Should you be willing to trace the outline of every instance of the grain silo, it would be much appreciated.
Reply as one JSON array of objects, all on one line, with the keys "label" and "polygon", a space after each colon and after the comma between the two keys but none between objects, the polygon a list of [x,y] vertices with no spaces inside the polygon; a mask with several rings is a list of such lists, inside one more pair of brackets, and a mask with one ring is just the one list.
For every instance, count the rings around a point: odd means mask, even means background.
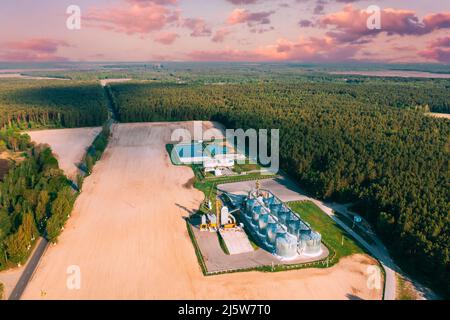
[{"label": "grain silo", "polygon": [[266,234],[268,242],[274,244],[276,243],[276,238],[278,234],[282,234],[283,230],[281,226],[277,223],[273,223],[268,225]]},{"label": "grain silo", "polygon": [[259,229],[265,236],[266,229],[269,222],[269,219],[271,219],[270,215],[267,213],[265,212],[261,214],[259,218]]},{"label": "grain silo", "polygon": [[253,206],[252,221],[253,222],[251,222],[253,226],[257,227],[259,223],[259,217],[262,211],[262,206],[255,206],[254,208]]},{"label": "grain silo", "polygon": [[306,255],[313,256],[320,254],[321,250],[321,235],[318,233],[311,230],[307,232],[303,231],[300,235],[299,244],[299,250],[300,250],[302,254]]},{"label": "grain silo", "polygon": [[280,204],[273,204],[269,206],[270,211],[274,214],[276,215],[282,208],[282,205]]},{"label": "grain silo", "polygon": [[289,212],[285,211],[281,211],[279,212],[278,213],[278,217],[279,223],[282,223],[280,224],[285,225],[287,222],[289,216]]},{"label": "grain silo", "polygon": [[293,236],[288,233],[281,233],[283,234],[278,234],[276,240],[276,254],[281,257],[284,258],[295,258],[297,255],[297,237]]},{"label": "grain silo", "polygon": [[300,225],[301,223],[299,219],[292,219],[288,221],[287,221],[286,225],[287,225],[288,232],[295,235],[297,234],[299,229],[300,229]]},{"label": "grain silo", "polygon": [[319,233],[313,231],[310,226],[306,223],[295,213],[270,192],[257,189],[249,192],[248,197],[242,200],[241,207],[243,220],[259,245],[266,250],[279,257],[291,259],[299,255],[316,256],[321,254],[321,237]]}]

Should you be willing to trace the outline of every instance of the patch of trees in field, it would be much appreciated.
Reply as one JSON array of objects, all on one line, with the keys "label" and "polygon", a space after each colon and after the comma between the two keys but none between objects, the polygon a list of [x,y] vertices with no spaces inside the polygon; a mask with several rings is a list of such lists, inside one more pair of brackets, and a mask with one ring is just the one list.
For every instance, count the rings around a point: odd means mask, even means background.
[{"label": "patch of trees in field", "polygon": [[29,255],[33,245],[39,235],[44,236],[51,241],[56,241],[72,209],[76,195],[71,188],[69,182],[58,166],[58,162],[48,146],[32,144],[28,135],[17,136],[17,133],[11,130],[1,130],[0,135],[0,141],[5,141],[9,147],[9,140],[18,138],[20,142],[17,146],[17,151],[23,152],[24,159],[14,165],[3,178],[0,184],[0,270],[25,262]]},{"label": "patch of trees in field", "polygon": [[111,132],[112,121],[109,121],[103,125],[102,130],[98,136],[94,140],[91,146],[87,150],[87,152],[83,159],[82,163],[80,164],[80,168],[84,171],[85,175],[84,176],[78,175],[77,180],[77,185],[80,191],[85,176],[87,176],[91,174],[93,170],[95,163],[100,160],[108,144]]},{"label": "patch of trees in field", "polygon": [[213,120],[221,122],[229,128],[280,129],[280,150],[282,167],[315,196],[345,202],[355,202],[385,240],[389,248],[408,265],[428,276],[448,291],[450,287],[450,240],[449,171],[450,123],[446,120],[427,117],[419,109],[427,105],[431,108],[448,108],[448,92],[439,89],[431,93],[419,89],[415,90],[401,86],[371,87],[337,84],[278,83],[266,84],[219,85],[127,84],[111,84],[114,101],[120,120],[126,122],[192,120]]},{"label": "patch of trees in field", "polygon": [[6,80],[2,79],[0,83],[0,128],[6,127],[23,129],[45,127],[85,127],[102,125],[106,120],[108,116],[106,96],[101,86],[96,82],[79,82],[56,80]]},{"label": "patch of trees in field", "polygon": [[25,135],[22,135],[18,132],[11,129],[5,130],[0,130],[0,182],[8,171],[14,161],[14,160],[11,158],[22,150],[26,150],[30,145],[29,137]]}]

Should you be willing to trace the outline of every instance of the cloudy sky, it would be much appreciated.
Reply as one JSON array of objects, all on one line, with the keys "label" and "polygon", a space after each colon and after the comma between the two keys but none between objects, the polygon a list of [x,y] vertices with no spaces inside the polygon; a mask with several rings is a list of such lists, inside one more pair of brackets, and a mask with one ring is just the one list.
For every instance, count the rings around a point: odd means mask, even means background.
[{"label": "cloudy sky", "polygon": [[[0,61],[160,61],[164,60],[181,61],[276,61],[335,62],[355,60],[381,62],[437,62],[450,63],[450,0],[217,0],[5,0],[1,0],[0,13],[1,30],[0,35]],[[81,30],[70,30],[65,26],[68,15],[66,11],[69,5],[77,5],[81,10]],[[381,29],[371,30],[367,28],[367,20],[371,14],[366,10],[371,4],[381,8]]]}]

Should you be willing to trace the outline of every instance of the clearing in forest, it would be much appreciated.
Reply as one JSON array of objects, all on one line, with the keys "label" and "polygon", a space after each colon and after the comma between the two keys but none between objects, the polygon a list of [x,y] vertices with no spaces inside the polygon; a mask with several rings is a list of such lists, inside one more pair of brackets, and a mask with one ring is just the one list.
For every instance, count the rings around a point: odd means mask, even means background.
[{"label": "clearing in forest", "polygon": [[[371,257],[359,254],[344,258],[340,263],[330,269],[312,269],[273,273],[249,272],[207,277],[203,276],[187,231],[184,218],[198,209],[203,199],[203,193],[185,184],[195,176],[189,167],[173,166],[166,151],[172,130],[182,127],[192,129],[193,122],[178,123],[160,123],[118,124],[113,126],[113,137],[101,160],[97,164],[92,175],[85,180],[82,194],[78,198],[72,215],[56,246],[52,246],[48,249],[22,298],[27,299],[381,299],[381,290],[369,290],[367,283],[367,266],[378,264]],[[78,266],[81,277],[80,290],[68,290],[67,283],[68,271],[71,266]],[[212,127],[212,123],[203,123],[207,127]]]}]

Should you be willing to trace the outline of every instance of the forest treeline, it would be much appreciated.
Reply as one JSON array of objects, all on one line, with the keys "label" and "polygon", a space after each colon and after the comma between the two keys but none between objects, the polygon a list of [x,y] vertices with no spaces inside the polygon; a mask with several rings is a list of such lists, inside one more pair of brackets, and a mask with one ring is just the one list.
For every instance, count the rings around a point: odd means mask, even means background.
[{"label": "forest treeline", "polygon": [[[0,182],[0,270],[25,262],[29,255],[33,245],[40,235],[53,242],[56,240],[69,216],[73,206],[76,196],[72,189],[68,180],[58,166],[58,162],[47,145],[34,145],[27,134],[20,135],[13,130],[0,130],[0,139],[7,147],[7,151],[21,153],[18,158]],[[20,141],[14,149],[11,141],[16,139]]]},{"label": "forest treeline", "polygon": [[[0,270],[22,263],[26,261],[37,238],[43,236],[52,242],[56,241],[70,215],[77,195],[72,188],[73,185],[59,168],[57,160],[47,145],[34,145],[27,134],[21,134],[20,129],[40,128],[100,126],[108,119],[107,96],[98,82],[70,82],[54,80],[2,80],[0,88],[0,152],[3,156],[0,168]],[[85,160],[90,171],[106,147],[109,135],[109,127],[107,125],[88,150]],[[78,188],[81,189],[83,177],[79,176],[77,180]]]},{"label": "forest treeline", "polygon": [[46,127],[86,127],[102,125],[106,121],[108,116],[106,94],[98,82],[78,82],[58,80],[24,80],[20,79],[6,80],[2,79],[0,89],[0,128],[13,128],[24,129]]},{"label": "forest treeline", "polygon": [[422,114],[426,107],[448,109],[449,92],[438,89],[432,93],[408,88],[399,92],[401,86],[368,88],[363,86],[336,84],[281,83],[228,85],[180,85],[127,83],[110,85],[120,121],[125,122],[193,120],[213,120],[221,122],[229,128],[280,129],[280,141],[281,167],[317,197],[345,202],[354,202],[373,224],[388,246],[407,265],[432,279],[449,293],[450,283],[449,248],[450,238],[449,171],[450,123],[446,120],[427,117]]},{"label": "forest treeline", "polygon": [[103,125],[102,130],[98,136],[94,140],[91,146],[87,150],[80,167],[85,173],[82,179],[79,175],[77,184],[79,189],[81,191],[81,186],[83,182],[84,177],[91,174],[93,169],[96,162],[100,160],[108,144],[111,132],[112,121],[109,121]]}]

